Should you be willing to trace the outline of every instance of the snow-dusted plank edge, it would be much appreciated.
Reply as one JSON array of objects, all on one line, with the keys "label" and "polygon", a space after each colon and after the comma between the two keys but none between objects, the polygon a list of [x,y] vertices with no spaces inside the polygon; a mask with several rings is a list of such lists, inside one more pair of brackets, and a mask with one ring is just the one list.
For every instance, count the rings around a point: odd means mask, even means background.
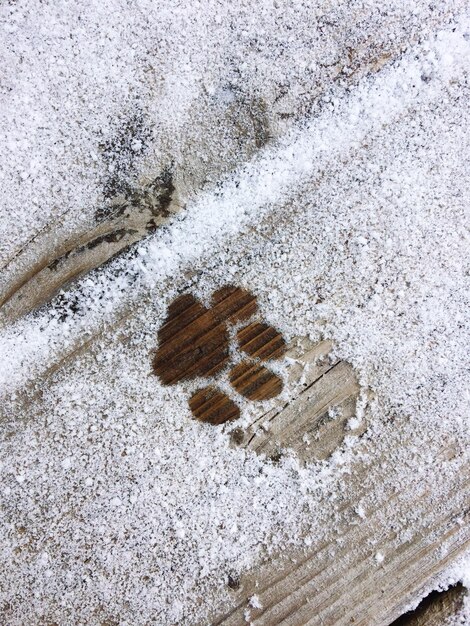
[{"label": "snow-dusted plank edge", "polygon": [[443,591],[435,591],[424,598],[416,609],[408,611],[398,618],[391,626],[438,626],[455,624],[464,623],[463,619],[463,615],[466,592],[465,588],[460,583],[450,587]]},{"label": "snow-dusted plank edge", "polygon": [[90,219],[81,218],[70,224],[70,216],[61,216],[42,236],[38,241],[34,240],[23,252],[21,258],[16,260],[17,270],[14,263],[0,270],[3,274],[0,292],[0,327],[4,327],[50,301],[62,289],[72,290],[72,285],[94,268],[99,267],[143,238],[167,221],[169,216],[182,209],[173,183],[160,176],[152,181],[137,194],[130,198],[122,197],[105,211],[105,217]]}]

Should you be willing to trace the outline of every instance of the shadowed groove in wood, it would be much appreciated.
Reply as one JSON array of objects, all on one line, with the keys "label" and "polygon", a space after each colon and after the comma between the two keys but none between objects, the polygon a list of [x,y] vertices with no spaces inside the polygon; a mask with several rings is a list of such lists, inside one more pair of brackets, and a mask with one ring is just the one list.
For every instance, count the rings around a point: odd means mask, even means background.
[{"label": "shadowed groove in wood", "polygon": [[461,583],[457,584],[444,591],[434,591],[424,598],[416,608],[404,614],[392,623],[390,626],[441,626],[445,623],[464,623],[462,622],[450,622],[451,617],[458,613],[463,606],[466,593],[465,589]]},{"label": "shadowed groove in wood", "polygon": [[228,421],[238,419],[240,415],[239,407],[225,394],[213,386],[208,386],[195,392],[189,401],[190,408],[195,418],[201,421],[214,425],[222,424]]},{"label": "shadowed groove in wood", "polygon": [[251,357],[260,359],[265,361],[279,358],[284,355],[286,348],[286,344],[280,332],[273,327],[264,323],[254,322],[237,331],[237,337],[240,349]]},{"label": "shadowed groove in wood", "polygon": [[230,373],[230,381],[235,390],[243,396],[250,400],[256,401],[267,400],[275,397],[281,393],[283,386],[282,380],[275,374],[263,366],[256,363],[251,363],[244,361],[233,367]]}]

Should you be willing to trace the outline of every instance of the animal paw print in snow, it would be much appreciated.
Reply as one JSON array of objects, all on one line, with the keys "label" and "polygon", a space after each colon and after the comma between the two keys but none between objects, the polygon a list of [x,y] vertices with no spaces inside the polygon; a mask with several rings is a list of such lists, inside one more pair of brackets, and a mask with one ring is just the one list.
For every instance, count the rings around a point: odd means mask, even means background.
[{"label": "animal paw print in snow", "polygon": [[[212,293],[211,309],[206,308],[190,293],[177,298],[170,304],[165,321],[158,333],[159,346],[153,361],[153,369],[163,384],[170,385],[200,377],[211,377],[230,365],[228,325],[249,321],[257,311],[256,297],[246,290],[233,286],[226,286]],[[237,330],[237,340],[240,351],[249,357],[232,367],[229,372],[229,381],[236,391],[249,400],[266,400],[277,396],[282,390],[283,384],[280,378],[260,363],[280,358],[286,350],[286,344],[281,334],[273,327],[259,321],[253,321]],[[189,400],[190,408],[196,419],[216,425],[240,417],[239,407],[224,393],[211,384],[196,391]]]}]

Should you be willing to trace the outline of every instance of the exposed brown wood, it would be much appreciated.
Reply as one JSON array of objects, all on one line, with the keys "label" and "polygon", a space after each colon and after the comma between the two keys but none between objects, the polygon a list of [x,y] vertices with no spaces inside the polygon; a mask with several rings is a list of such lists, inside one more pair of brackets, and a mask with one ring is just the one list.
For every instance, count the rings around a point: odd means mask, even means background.
[{"label": "exposed brown wood", "polygon": [[229,338],[226,326],[215,317],[213,311],[209,310],[200,303],[190,294],[186,294],[175,300],[169,308],[166,321],[158,333],[159,345],[153,363],[154,370],[163,384],[170,385],[185,380],[190,380],[199,376],[211,376],[220,371],[227,364],[229,355],[228,342]]},{"label": "exposed brown wood", "polygon": [[210,386],[199,390],[190,398],[189,403],[190,408],[195,418],[199,420],[210,424],[217,425],[240,418],[240,409],[227,395],[214,387]]},{"label": "exposed brown wood", "polygon": [[265,361],[280,358],[286,352],[286,344],[280,332],[271,326],[264,323],[254,322],[239,330],[237,334],[238,343],[241,350],[253,358],[258,358]]},{"label": "exposed brown wood", "polygon": [[[380,518],[398,519],[401,514],[407,517],[407,504],[402,502],[389,477],[384,478],[385,455],[363,471],[347,478],[339,494],[341,503],[336,519],[331,521],[332,529],[339,523],[340,530],[327,534],[327,539],[304,549],[289,551],[288,558],[281,554],[271,557],[262,567],[241,577],[237,589],[232,592],[236,601],[235,609],[214,616],[213,626],[242,626],[247,620],[260,626],[308,626],[386,625],[403,612],[403,605],[412,593],[419,594],[430,578],[470,544],[470,535],[465,524],[457,523],[451,511],[457,511],[469,488],[464,476],[454,484],[449,484],[446,513],[429,510],[425,498],[416,498],[411,525],[407,524],[408,542],[401,543],[390,529],[380,540],[380,548],[386,555],[383,566],[376,563],[377,545],[368,545],[366,538],[372,528],[380,528]],[[293,450],[304,461],[324,459],[340,446],[349,431],[348,420],[356,415],[360,388],[354,370],[350,364],[330,357],[331,342],[323,341],[316,344],[305,338],[297,338],[289,347],[287,354],[293,363],[287,385],[299,390],[288,403],[280,401],[270,412],[259,414],[245,431],[232,431],[234,443],[274,458],[281,450]],[[354,424],[354,435],[364,433],[368,425],[364,419]],[[374,502],[373,506],[358,515],[356,507],[359,501]],[[249,599],[256,592],[260,608],[253,607]],[[400,441],[400,428],[397,423],[392,437]],[[415,625],[443,623],[432,621],[418,621]],[[439,556],[442,549],[447,557]],[[415,478],[409,475],[407,483]],[[455,598],[451,598],[456,611]]]},{"label": "exposed brown wood", "polygon": [[[199,377],[210,377],[220,372],[229,362],[229,340],[227,324],[249,319],[257,310],[256,296],[241,288],[229,285],[217,290],[212,297],[212,309],[207,309],[192,294],[184,294],[170,304],[166,319],[158,333],[159,346],[154,357],[153,368],[163,384],[169,385]],[[231,370],[229,379],[236,392],[251,400],[266,400],[279,395],[283,386],[282,379],[258,363],[241,362]],[[237,333],[241,349],[251,355],[265,360],[280,357],[285,351],[285,342],[279,331],[264,323],[254,322]],[[196,417],[214,424],[219,424],[233,418],[235,409],[231,401],[218,391],[216,401],[213,394],[217,392],[213,388],[211,397],[208,388],[195,394],[189,404]],[[213,399],[203,410],[199,404],[205,397]],[[228,412],[224,418],[224,406]],[[206,409],[208,414],[204,417]]]},{"label": "exposed brown wood", "polygon": [[[352,477],[346,477],[343,491],[338,494],[342,513],[331,519],[331,526],[337,529],[337,534],[305,551],[289,552],[287,562],[282,555],[273,554],[268,563],[241,577],[240,587],[236,593],[236,607],[233,613],[222,609],[214,618],[214,623],[245,625],[245,611],[250,610],[252,619],[260,626],[270,626],[281,623],[291,626],[310,624],[342,624],[385,625],[398,616],[412,599],[418,597],[431,578],[468,547],[470,540],[467,527],[457,523],[456,518],[466,508],[462,505],[469,494],[463,476],[457,476],[454,484],[448,484],[445,513],[431,508],[426,498],[418,499],[411,512],[408,503],[400,503],[389,484],[389,468],[385,469],[380,464],[388,459],[385,453],[372,468],[367,467]],[[288,356],[293,360],[290,380],[295,384],[308,386],[328,372],[337,361],[328,358],[332,343],[325,341],[315,345],[301,339],[300,349],[289,348]],[[383,539],[384,526],[383,515],[392,520],[404,520],[409,524],[410,538],[404,542],[391,532]],[[99,342],[94,338],[82,353],[81,367],[90,367]],[[358,524],[354,509],[363,497],[371,503],[366,522]],[[387,556],[384,567],[378,568],[374,561],[377,540]],[[126,327],[130,317],[120,322],[119,333],[130,336],[135,335],[135,328]],[[261,410],[253,421],[252,435],[268,417]],[[264,609],[250,609],[249,599],[255,593],[259,596]],[[66,371],[77,366],[75,355],[60,365]],[[398,434],[405,424],[396,422],[396,450],[404,445]],[[408,483],[412,478],[407,476],[400,490],[406,493],[413,488]],[[369,452],[374,452],[378,442],[371,441]],[[40,409],[31,404],[31,413],[39,413]],[[52,376],[46,385],[55,384]],[[281,414],[282,405],[274,411]],[[36,402],[41,405],[39,395]]]},{"label": "exposed brown wood", "polygon": [[259,364],[242,361],[231,370],[229,378],[232,385],[236,391],[249,400],[256,401],[268,400],[277,396],[281,393],[283,386],[282,380],[275,374],[265,367]]},{"label": "exposed brown wood", "polygon": [[[353,475],[344,477],[344,483],[337,495],[340,505],[330,521],[332,531],[324,541],[315,541],[311,547],[286,554],[272,554],[268,561],[240,577],[240,583],[229,587],[234,599],[234,607],[220,609],[213,617],[213,624],[243,626],[246,622],[245,613],[249,611],[251,620],[259,626],[348,625],[385,626],[402,613],[407,604],[422,593],[424,587],[429,588],[430,580],[470,545],[469,527],[463,504],[470,494],[464,475],[457,475],[454,481],[440,484],[440,491],[447,485],[445,509],[430,507],[427,497],[417,497],[411,512],[407,502],[402,500],[401,493],[413,490],[413,475],[405,476],[398,492],[390,477],[387,452],[383,452],[361,470],[357,468]],[[338,361],[329,357],[331,342],[325,341],[315,344],[300,338],[297,345],[290,346],[287,355],[292,361],[288,385],[307,387],[330,371],[336,371]],[[90,344],[78,363],[71,359],[63,364],[64,371],[93,366],[98,344]],[[409,536],[406,541],[398,536],[396,530],[384,524],[384,518],[408,525]],[[406,424],[398,422],[394,425],[396,449],[404,445],[400,435]],[[40,414],[44,401],[39,395],[30,408],[36,416]],[[121,326],[120,332],[131,337],[136,331],[129,320]],[[266,413],[260,410],[253,420],[253,431],[265,421]],[[361,520],[355,512],[358,502],[365,502],[365,519]],[[250,598],[256,592],[263,607],[255,610],[250,604]],[[385,554],[385,563],[379,567],[373,558],[379,549]],[[369,452],[376,454],[377,441],[371,440]],[[115,335],[103,341],[115,342]],[[462,514],[463,524],[455,520]],[[54,377],[47,384],[54,386]],[[280,413],[282,402],[276,411]]]},{"label": "exposed brown wood", "polygon": [[212,296],[212,309],[215,315],[220,321],[233,323],[249,319],[257,310],[257,304],[256,297],[248,291],[232,285],[228,285],[214,292]]}]

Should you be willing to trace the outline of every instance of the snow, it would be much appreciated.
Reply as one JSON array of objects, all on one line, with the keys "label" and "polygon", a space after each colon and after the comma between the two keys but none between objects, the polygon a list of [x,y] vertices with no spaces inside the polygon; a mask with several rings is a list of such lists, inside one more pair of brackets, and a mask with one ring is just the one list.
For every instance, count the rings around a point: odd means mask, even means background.
[{"label": "snow", "polygon": [[[407,416],[402,439],[409,442],[384,469],[390,474],[390,485],[412,501],[420,488],[436,492],[468,462],[468,397],[461,393],[468,383],[468,277],[463,261],[468,254],[469,158],[468,66],[470,58],[469,17],[457,15],[435,30],[427,3],[417,4],[412,12],[400,2],[392,5],[410,40],[422,22],[432,30],[392,65],[354,85],[338,83],[318,98],[311,87],[341,55],[331,34],[320,40],[320,12],[297,2],[279,12],[279,3],[238,4],[181,5],[170,9],[145,1],[133,6],[118,2],[48,5],[22,2],[0,8],[7,64],[3,66],[2,160],[4,168],[0,257],[4,262],[65,210],[80,224],[101,200],[108,166],[99,156],[98,145],[111,135],[124,112],[140,105],[162,139],[141,155],[141,139],[134,140],[131,174],[166,160],[165,145],[171,144],[174,159],[189,168],[191,158],[178,153],[184,129],[197,128],[205,92],[230,105],[236,97],[227,84],[237,73],[225,69],[237,59],[238,79],[247,91],[271,91],[292,73],[291,108],[311,113],[301,122],[277,128],[278,140],[259,150],[230,154],[227,146],[198,137],[202,161],[214,161],[189,197],[185,212],[129,252],[73,287],[81,307],[64,320],[57,303],[0,331],[0,381],[5,435],[0,453],[2,506],[0,547],[2,602],[12,602],[9,624],[34,623],[43,618],[62,623],[92,623],[118,615],[124,623],[194,623],[206,619],[211,609],[232,604],[225,582],[228,576],[241,574],[268,553],[318,542],[329,532],[326,523],[345,482],[359,464],[371,462],[367,443],[353,434],[365,419],[381,453],[394,436],[391,415]],[[227,432],[191,422],[187,402],[192,384],[164,389],[150,373],[149,360],[165,310],[194,268],[200,272],[191,288],[206,303],[212,290],[231,281],[254,290],[268,322],[279,328],[285,336],[333,337],[336,355],[355,365],[364,389],[374,390],[372,402],[364,392],[343,444],[327,461],[304,466],[288,454],[277,463],[230,446]],[[364,36],[368,28],[380,39],[379,14],[372,3],[362,9],[373,17],[353,23],[354,37]],[[455,458],[439,461],[442,438],[455,446]],[[248,622],[263,605],[255,594],[245,612]],[[397,541],[406,541],[409,520],[396,521]],[[468,585],[468,560],[451,575]],[[355,507],[357,524],[367,523],[367,502]],[[337,6],[335,18],[350,28],[347,10]],[[214,156],[219,148],[230,167],[217,166]],[[370,551],[378,566],[389,551]],[[402,30],[396,24],[386,37],[400,39]],[[47,374],[58,359],[64,359],[63,369]],[[42,389],[34,386],[42,375],[50,377]],[[92,348],[81,353],[79,347],[93,337]],[[285,378],[289,361],[275,369]],[[245,416],[254,409],[244,402]]]},{"label": "snow", "polygon": [[251,597],[249,602],[251,607],[255,608],[256,609],[262,609],[263,607],[262,603],[261,603],[259,598],[256,594]]}]

